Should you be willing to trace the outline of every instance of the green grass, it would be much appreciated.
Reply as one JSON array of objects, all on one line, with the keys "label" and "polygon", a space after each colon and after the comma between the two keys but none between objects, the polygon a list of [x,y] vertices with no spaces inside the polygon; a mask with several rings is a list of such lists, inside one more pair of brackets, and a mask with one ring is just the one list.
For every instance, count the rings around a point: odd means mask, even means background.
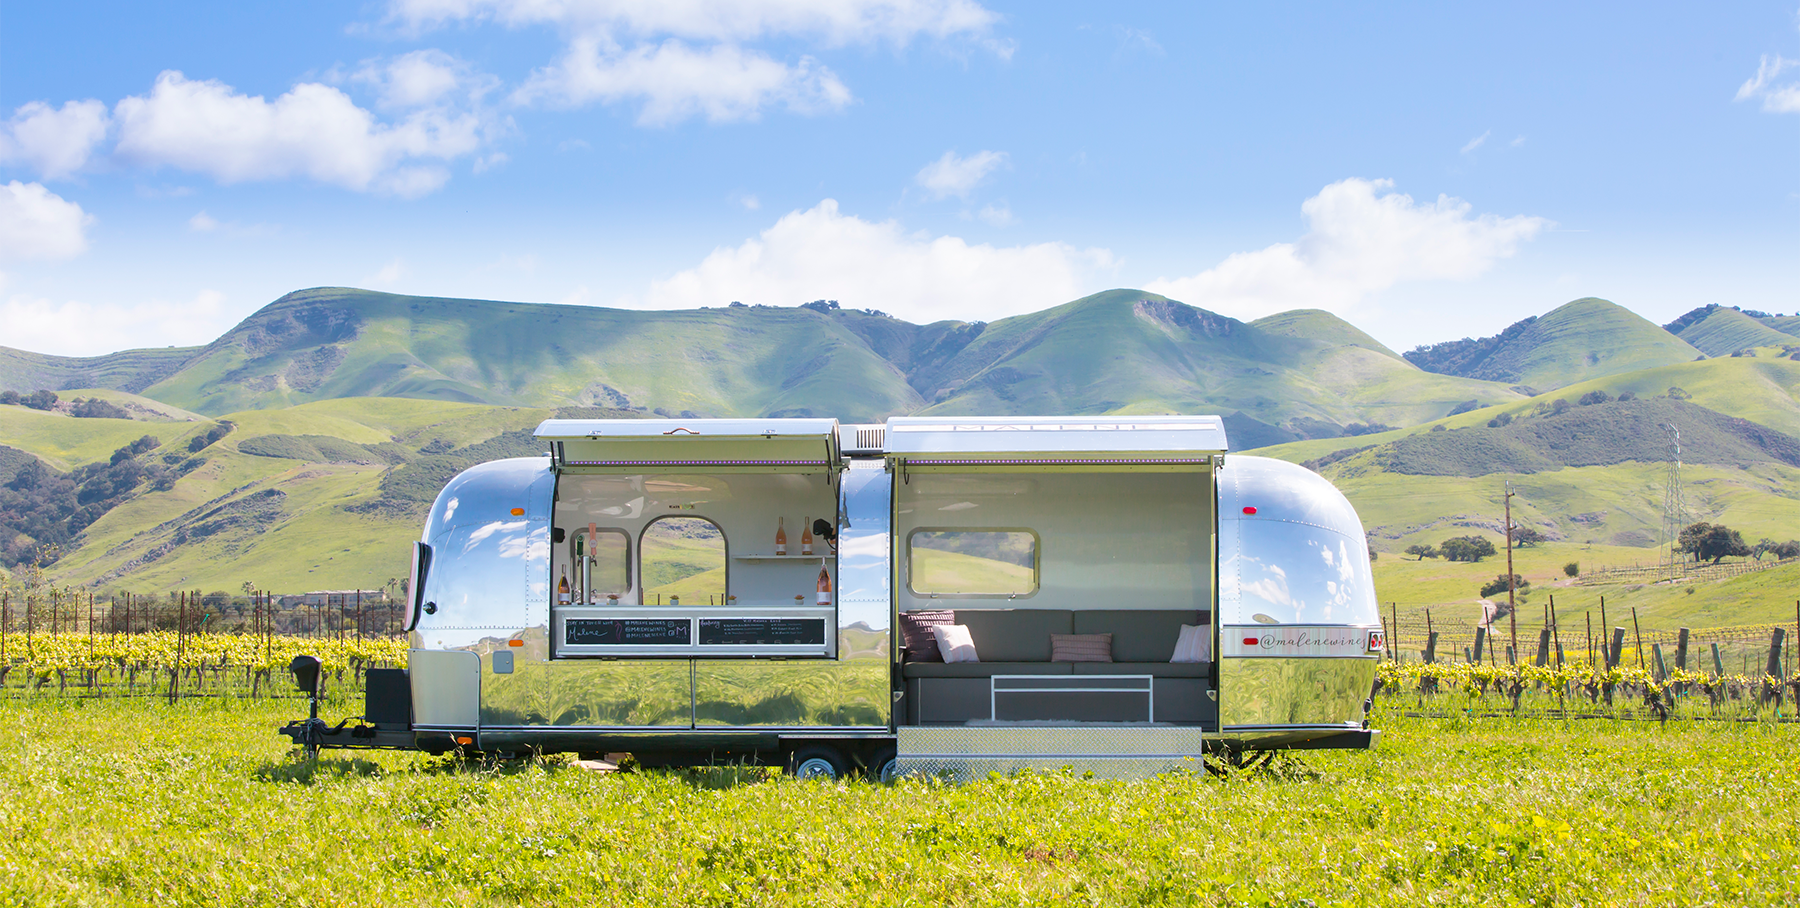
[{"label": "green grass", "polygon": [[598,775],[555,760],[495,765],[400,754],[329,752],[315,767],[295,762],[273,726],[300,713],[299,702],[133,702],[41,699],[0,703],[0,816],[10,836],[0,859],[0,902],[69,905],[517,904],[784,905],[1194,904],[1199,905],[1781,905],[1800,899],[1800,828],[1780,819],[1800,812],[1800,728],[1765,724],[1414,720],[1382,714],[1380,746],[1372,752],[1318,752],[1279,761],[1273,771],[1121,783],[1049,775],[983,781],[960,787],[759,781],[755,769]]},{"label": "green grass", "polygon": [[1743,349],[1795,343],[1795,338],[1735,309],[1720,307],[1681,331],[1679,337],[1712,357],[1724,357]]}]

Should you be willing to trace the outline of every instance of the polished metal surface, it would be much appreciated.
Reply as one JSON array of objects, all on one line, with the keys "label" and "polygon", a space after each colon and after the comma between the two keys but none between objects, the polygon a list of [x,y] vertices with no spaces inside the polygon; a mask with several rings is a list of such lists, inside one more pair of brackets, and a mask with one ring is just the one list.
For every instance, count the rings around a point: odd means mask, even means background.
[{"label": "polished metal surface", "polygon": [[408,655],[408,676],[412,698],[414,727],[421,729],[474,729],[479,722],[481,673],[480,657],[473,652],[412,649]]},{"label": "polished metal surface", "polygon": [[1228,658],[1220,660],[1220,716],[1224,733],[1231,733],[1234,726],[1265,726],[1351,723],[1359,725],[1365,716],[1365,704],[1372,693],[1378,658],[1372,656],[1357,658]]},{"label": "polished metal surface", "polygon": [[[837,577],[840,633],[861,631],[840,645],[840,658],[857,658],[868,654],[876,648],[867,631],[884,632],[890,627],[893,606],[891,594],[893,538],[891,534],[892,478],[880,462],[853,461],[842,478]],[[883,648],[880,653],[885,660],[887,650]]]},{"label": "polished metal surface", "polygon": [[1201,730],[1190,727],[1113,727],[1089,725],[1056,727],[1030,726],[977,727],[904,727],[897,730],[897,774],[944,778],[949,781],[969,781],[986,777],[989,772],[1008,774],[1022,770],[1091,772],[1106,778],[1139,779],[1177,770],[1200,771],[1204,745]]},{"label": "polished metal surface", "polygon": [[865,658],[840,661],[694,660],[694,718],[696,727],[786,727],[878,728],[888,726],[889,670],[886,661]]},{"label": "polished metal surface", "polygon": [[557,660],[548,667],[547,724],[563,728],[639,728],[688,729],[693,725],[693,663],[688,660],[633,659],[629,660]]},{"label": "polished metal surface", "polygon": [[433,549],[432,563],[424,584],[424,601],[435,604],[435,613],[422,615],[412,637],[414,647],[431,649],[456,648],[473,644],[466,631],[481,631],[480,637],[547,625],[549,602],[549,519],[554,478],[547,458],[518,458],[476,465],[454,477],[436,498],[423,538]]},{"label": "polished metal surface", "polygon": [[1316,624],[1379,625],[1379,604],[1375,596],[1363,527],[1351,503],[1329,481],[1304,467],[1268,458],[1236,455],[1227,458],[1217,474],[1220,525],[1218,545],[1220,618],[1222,624]]},{"label": "polished metal surface", "polygon": [[1247,625],[1225,625],[1220,630],[1220,653],[1227,658],[1354,658],[1379,655],[1381,627],[1328,625],[1324,626],[1251,624]]}]

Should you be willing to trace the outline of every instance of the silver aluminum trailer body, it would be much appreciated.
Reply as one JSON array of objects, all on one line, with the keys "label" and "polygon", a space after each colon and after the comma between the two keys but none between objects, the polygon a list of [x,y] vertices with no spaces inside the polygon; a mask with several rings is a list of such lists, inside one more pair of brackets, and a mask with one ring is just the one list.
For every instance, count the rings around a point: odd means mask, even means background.
[{"label": "silver aluminum trailer body", "polygon": [[[432,751],[634,753],[648,765],[738,761],[779,762],[817,772],[912,769],[966,776],[991,769],[1075,765],[1123,776],[1163,770],[1210,749],[1369,746],[1365,714],[1378,656],[1380,623],[1361,526],[1344,496],[1312,471],[1270,459],[1227,454],[1216,417],[889,420],[886,425],[841,426],[834,420],[549,420],[538,431],[551,455],[482,463],[452,478],[431,508],[415,561],[405,709],[370,704],[369,715],[391,716],[357,737],[312,732],[322,746],[402,746]],[[1169,628],[1195,614],[1206,626],[1208,661],[1202,665],[1049,666],[1048,640],[1028,662],[994,663],[982,678],[906,661],[897,619],[947,606],[976,627],[1061,620],[1065,631],[1121,626],[1126,649],[1134,626]],[[664,602],[641,574],[655,525],[672,516],[723,541],[718,593],[708,601]],[[985,534],[1030,541],[1030,591],[925,592],[919,573],[950,562],[930,545]],[[797,550],[800,522],[823,518],[838,538],[812,556],[773,554],[772,530],[780,516]],[[1000,710],[1069,702],[1079,719],[1009,720]],[[1141,701],[1155,704],[1118,722],[1094,721],[1092,710]],[[822,568],[835,590],[828,606],[806,595]],[[575,602],[559,602],[558,581],[572,574]],[[968,714],[987,697],[989,715]]]}]

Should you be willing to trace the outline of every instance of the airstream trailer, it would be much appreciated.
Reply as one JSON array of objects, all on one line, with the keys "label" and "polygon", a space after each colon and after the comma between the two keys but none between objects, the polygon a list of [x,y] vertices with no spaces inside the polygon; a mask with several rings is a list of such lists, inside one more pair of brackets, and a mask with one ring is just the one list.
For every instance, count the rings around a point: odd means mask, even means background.
[{"label": "airstream trailer", "polygon": [[630,753],[647,766],[721,761],[778,763],[804,775],[927,773],[961,778],[1030,767],[1091,769],[1106,776],[1142,776],[1186,765],[1209,751],[1371,746],[1366,718],[1382,635],[1362,525],[1346,498],[1315,472],[1277,460],[1230,453],[1216,416],[1066,418],[909,417],[856,426],[831,419],[549,420],[536,429],[547,455],[479,464],[450,479],[432,507],[415,554],[407,618],[408,666],[371,675],[363,721],[351,729],[303,720],[282,730],[305,747],[396,747],[429,751]]}]

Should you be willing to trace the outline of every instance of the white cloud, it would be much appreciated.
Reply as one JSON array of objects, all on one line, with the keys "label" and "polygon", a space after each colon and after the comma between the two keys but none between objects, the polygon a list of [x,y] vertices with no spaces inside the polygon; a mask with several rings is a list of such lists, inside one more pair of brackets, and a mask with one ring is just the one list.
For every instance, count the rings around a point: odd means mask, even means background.
[{"label": "white cloud", "polygon": [[1509,143],[1511,147],[1520,147],[1526,143],[1526,136],[1520,135],[1516,137]]},{"label": "white cloud", "polygon": [[788,63],[747,45],[763,39],[799,39],[827,45],[889,43],[900,48],[918,38],[968,38],[1008,59],[1013,48],[987,35],[999,16],[972,0],[612,0],[392,0],[388,18],[414,31],[454,22],[491,21],[513,27],[548,24],[563,33],[567,45],[552,64],[537,70],[512,97],[515,103],[573,107],[593,103],[643,102],[638,123],[657,127],[696,117],[717,121],[751,120],[774,107],[805,115],[835,112],[852,102],[853,94],[834,72],[810,55]]},{"label": "white cloud", "polygon": [[0,186],[0,260],[61,259],[73,258],[87,249],[86,227],[94,220],[76,203],[65,200],[38,183],[22,183],[15,180]]},{"label": "white cloud", "polygon": [[1489,130],[1471,140],[1464,145],[1459,151],[1463,154],[1467,154],[1475,150],[1485,143],[1491,134],[1491,130]]},{"label": "white cloud", "polygon": [[56,179],[70,175],[86,165],[97,145],[105,138],[108,122],[106,106],[98,100],[66,101],[60,109],[40,101],[30,102],[16,109],[10,120],[0,125],[0,164],[19,162],[33,168],[43,179]]},{"label": "white cloud", "polygon": [[666,3],[637,0],[393,0],[389,18],[413,27],[430,27],[458,21],[488,19],[510,26],[552,24],[573,32],[647,36],[670,35],[687,39],[734,42],[784,35],[815,36],[833,44],[889,42],[902,46],[918,37],[948,38],[960,35],[980,36],[1000,20],[998,15],[971,0],[674,0]]},{"label": "white cloud", "polygon": [[390,261],[369,278],[370,285],[384,287],[390,287],[394,285],[407,273],[407,269],[402,260],[397,258]]},{"label": "white cloud", "polygon": [[1116,262],[1105,249],[1077,249],[1061,242],[1005,247],[969,243],[958,237],[908,234],[894,221],[874,223],[840,213],[836,201],[827,198],[810,210],[791,212],[758,236],[735,247],[716,249],[694,268],[653,283],[646,302],[653,308],[687,308],[720,305],[735,300],[787,306],[817,298],[835,298],[854,308],[876,308],[914,321],[990,319],[1042,309],[1090,293]]},{"label": "white cloud", "polygon": [[915,175],[915,182],[937,200],[953,195],[964,198],[993,171],[1008,161],[1006,153],[984,150],[967,157],[959,157],[952,149],[937,160],[927,165]]},{"label": "white cloud", "polygon": [[1418,204],[1408,195],[1393,192],[1390,180],[1349,179],[1329,185],[1301,205],[1310,229],[1297,241],[1232,255],[1212,269],[1190,277],[1152,281],[1144,289],[1234,316],[1249,318],[1295,308],[1320,308],[1342,313],[1352,308],[1368,295],[1408,280],[1469,280],[1481,274],[1550,224],[1546,219],[1526,216],[1500,217],[1488,213],[1472,217],[1469,203],[1442,195],[1434,203]]},{"label": "white cloud", "polygon": [[196,232],[211,232],[217,230],[220,225],[218,221],[203,210],[197,213],[189,219],[188,224],[190,230]]},{"label": "white cloud", "polygon": [[991,204],[983,207],[976,213],[976,217],[992,226],[1000,227],[1009,226],[1017,222],[1008,204],[1002,202],[996,205]]},{"label": "white cloud", "polygon": [[219,81],[191,81],[177,71],[164,71],[148,97],[130,96],[117,103],[114,113],[120,134],[115,153],[122,159],[150,167],[167,166],[208,175],[222,183],[302,177],[358,191],[378,191],[409,198],[425,194],[442,186],[450,172],[438,163],[474,153],[484,144],[489,129],[476,114],[435,108],[411,112],[393,123],[382,123],[336,88],[318,83],[302,83],[273,101],[242,94]]},{"label": "white cloud", "polygon": [[766,107],[780,106],[802,114],[839,110],[853,100],[848,89],[833,72],[808,56],[792,66],[760,53],[725,44],[698,49],[673,39],[624,51],[595,36],[576,38],[558,63],[535,72],[514,95],[515,102],[574,107],[597,101],[608,103],[642,99],[639,125],[664,126],[699,115],[713,121],[755,120]]},{"label": "white cloud", "polygon": [[761,203],[757,195],[753,194],[740,194],[734,193],[730,198],[731,201],[750,211],[755,211],[760,209]]},{"label": "white cloud", "polygon": [[385,110],[406,110],[480,103],[481,98],[499,87],[500,81],[497,77],[479,72],[470,64],[439,49],[423,49],[385,60],[375,59],[366,61],[349,77],[350,81],[368,85],[376,91],[378,107]]},{"label": "white cloud", "polygon": [[1777,55],[1772,59],[1766,55],[1761,58],[1757,74],[1743,84],[1736,94],[1734,100],[1739,101],[1760,98],[1764,112],[1783,113],[1800,113],[1800,82],[1790,81],[1784,84],[1775,84],[1784,71],[1800,66],[1800,60],[1790,60]]},{"label": "white cloud", "polygon": [[96,355],[125,349],[205,343],[221,335],[240,315],[226,310],[224,294],[204,289],[193,300],[177,301],[152,300],[144,303],[116,304],[93,304],[80,301],[55,302],[16,294],[0,303],[0,324],[6,325],[6,345],[37,352],[76,356]]}]

